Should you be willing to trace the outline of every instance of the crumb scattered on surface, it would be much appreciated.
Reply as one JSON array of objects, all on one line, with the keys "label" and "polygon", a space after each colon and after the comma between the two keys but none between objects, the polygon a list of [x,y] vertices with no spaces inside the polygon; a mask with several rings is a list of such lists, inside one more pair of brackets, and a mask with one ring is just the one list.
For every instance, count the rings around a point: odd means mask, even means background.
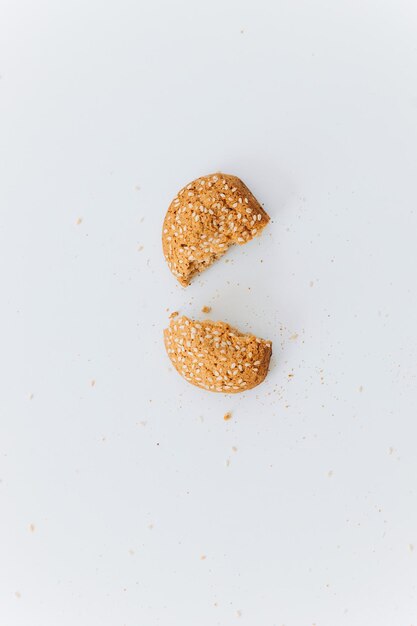
[{"label": "crumb scattered on surface", "polygon": [[36,529],[35,524],[31,523],[29,526],[30,533],[31,531],[32,533],[35,532]]},{"label": "crumb scattered on surface", "polygon": [[389,450],[389,454],[391,455],[393,454],[395,449],[392,447],[390,447]]},{"label": "crumb scattered on surface", "polygon": [[226,466],[229,467],[231,462],[229,457],[226,461]]},{"label": "crumb scattered on surface", "polygon": [[172,319],[178,316],[179,312],[178,314],[178,311],[173,311],[169,316],[170,319]]},{"label": "crumb scattered on surface", "polygon": [[76,222],[76,225],[80,225],[82,223],[83,219],[82,217],[79,217]]},{"label": "crumb scattered on surface", "polygon": [[203,308],[201,310],[202,312],[207,314],[211,312],[212,308],[209,306],[203,306]]},{"label": "crumb scattered on surface", "polygon": [[201,555],[200,560],[206,560],[207,556],[206,558],[206,555]]},{"label": "crumb scattered on surface", "polygon": [[134,189],[137,191],[138,191],[142,188],[138,185],[135,185]]},{"label": "crumb scattered on surface", "polygon": [[144,247],[142,244],[140,247],[139,245],[138,251],[141,252],[144,248]]},{"label": "crumb scattered on surface", "polygon": [[329,478],[333,476],[333,470],[328,471],[328,474],[327,474]]},{"label": "crumb scattered on surface", "polygon": [[242,611],[241,610],[237,610],[236,613],[238,618],[239,616],[239,619],[242,615]]},{"label": "crumb scattered on surface", "polygon": [[21,593],[18,591],[15,592],[15,597],[18,599],[22,598],[21,597]]},{"label": "crumb scattered on surface", "polygon": [[294,333],[294,334],[290,336],[290,340],[294,341],[297,340],[298,336],[299,336],[298,333]]},{"label": "crumb scattered on surface", "polygon": [[313,287],[314,283],[314,281],[310,281],[309,286],[312,287]]},{"label": "crumb scattered on surface", "polygon": [[363,392],[363,387],[361,384],[359,387],[359,392]]},{"label": "crumb scattered on surface", "polygon": [[148,525],[148,529],[151,530],[154,528],[154,523],[153,525],[152,523]]},{"label": "crumb scattered on surface", "polygon": [[227,412],[224,416],[224,420],[227,421],[231,419],[232,415],[232,413],[231,412]]},{"label": "crumb scattered on surface", "polygon": [[412,552],[414,549],[414,545],[410,543],[409,546],[409,550]]},{"label": "crumb scattered on surface", "polygon": [[233,452],[237,452],[238,450],[239,449],[235,446],[232,446],[232,450]]},{"label": "crumb scattered on surface", "polygon": [[129,552],[129,555],[133,556],[135,553],[133,549],[129,549],[128,554]]},{"label": "crumb scattered on surface", "polygon": [[90,385],[91,383],[91,387],[94,387],[96,383],[95,379],[92,379]]},{"label": "crumb scattered on surface", "polygon": [[31,393],[29,397],[29,398],[31,401],[34,397],[34,393]]}]

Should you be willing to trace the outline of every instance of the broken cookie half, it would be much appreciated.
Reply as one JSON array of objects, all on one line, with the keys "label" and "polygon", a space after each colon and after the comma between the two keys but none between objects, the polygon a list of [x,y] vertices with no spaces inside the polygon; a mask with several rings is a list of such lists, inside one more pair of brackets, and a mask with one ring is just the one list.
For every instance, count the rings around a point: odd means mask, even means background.
[{"label": "broken cookie half", "polygon": [[248,334],[242,333],[224,322],[215,322],[208,320],[200,321],[192,320],[184,316],[171,316],[169,327],[164,330],[164,342],[169,357],[176,370],[189,382],[197,386],[210,391],[225,393],[236,393],[248,390],[262,383],[267,375],[272,351],[272,342]]},{"label": "broken cookie half", "polygon": [[181,190],[173,200],[167,212],[163,226],[162,240],[164,254],[171,271],[183,286],[187,286],[194,275],[202,272],[226,252],[232,244],[244,244],[260,234],[269,221],[269,216],[243,182],[237,177],[220,173],[197,178]]}]

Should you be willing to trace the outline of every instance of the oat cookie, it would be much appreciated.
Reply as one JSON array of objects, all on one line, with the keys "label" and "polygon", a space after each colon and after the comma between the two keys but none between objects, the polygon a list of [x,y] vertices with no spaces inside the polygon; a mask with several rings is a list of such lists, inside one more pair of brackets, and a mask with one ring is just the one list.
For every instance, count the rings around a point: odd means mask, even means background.
[{"label": "oat cookie", "polygon": [[191,320],[184,316],[171,317],[169,327],[164,330],[164,336],[165,346],[169,357],[175,368],[187,381],[201,388],[216,392],[228,393],[236,393],[248,390],[263,382],[267,374],[272,351],[272,343],[252,335],[243,333],[223,322],[216,322],[208,320],[201,321]]},{"label": "oat cookie", "polygon": [[269,221],[269,216],[243,182],[237,177],[220,173],[197,178],[181,190],[171,203],[164,220],[162,237],[163,249],[170,270],[183,286],[187,286],[193,276],[205,270],[217,259],[223,255],[232,244],[245,244],[260,233]]}]

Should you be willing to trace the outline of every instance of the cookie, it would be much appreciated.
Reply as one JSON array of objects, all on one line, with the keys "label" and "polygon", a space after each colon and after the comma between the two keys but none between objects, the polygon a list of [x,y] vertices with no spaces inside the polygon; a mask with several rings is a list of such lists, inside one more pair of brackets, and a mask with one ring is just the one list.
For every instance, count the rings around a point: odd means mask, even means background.
[{"label": "cookie", "polygon": [[162,238],[164,255],[171,271],[183,286],[187,286],[192,277],[208,268],[213,262],[224,254],[232,244],[244,244],[259,235],[270,219],[268,215],[243,182],[235,176],[218,173],[196,179],[181,190],[171,203],[164,220]]},{"label": "cookie", "polygon": [[272,343],[252,335],[243,333],[223,322],[216,322],[208,320],[202,321],[191,320],[184,316],[171,316],[169,327],[164,330],[164,340],[167,353],[176,370],[190,383],[207,390],[224,393],[236,393],[248,390],[263,382],[267,374],[272,351]]}]

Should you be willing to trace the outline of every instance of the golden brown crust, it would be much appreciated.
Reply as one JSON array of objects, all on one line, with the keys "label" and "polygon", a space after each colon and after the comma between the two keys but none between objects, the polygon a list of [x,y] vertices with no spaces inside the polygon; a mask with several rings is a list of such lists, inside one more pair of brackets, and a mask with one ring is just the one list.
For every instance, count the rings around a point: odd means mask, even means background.
[{"label": "golden brown crust", "polygon": [[269,221],[269,216],[243,182],[238,177],[219,173],[198,178],[179,191],[168,209],[163,226],[162,241],[164,254],[171,271],[183,286],[187,286],[193,276],[207,269],[215,260],[223,255],[232,244],[245,244],[259,234]]},{"label": "golden brown crust", "polygon": [[236,393],[248,390],[260,384],[266,377],[272,352],[272,343],[248,334],[244,334],[224,322],[215,322],[208,320],[201,321],[191,320],[184,316],[174,318],[170,318],[170,326],[164,330],[164,342],[169,357],[176,370],[190,383],[207,390],[224,393]]}]

